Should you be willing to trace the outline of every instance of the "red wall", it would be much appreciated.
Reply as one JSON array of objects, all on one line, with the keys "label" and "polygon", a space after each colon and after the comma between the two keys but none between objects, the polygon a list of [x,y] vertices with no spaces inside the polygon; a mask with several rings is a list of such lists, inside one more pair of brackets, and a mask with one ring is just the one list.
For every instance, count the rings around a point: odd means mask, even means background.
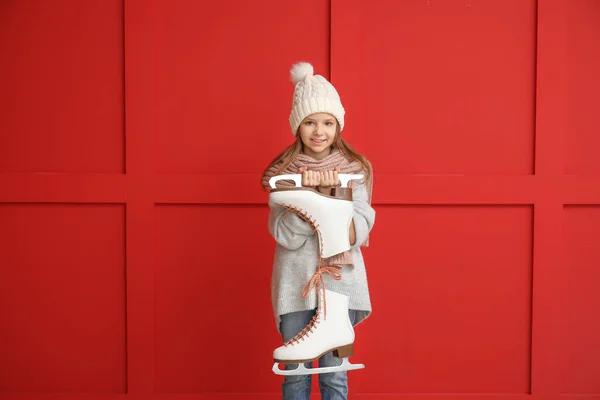
[{"label": "red wall", "polygon": [[355,362],[365,363],[366,369],[349,373],[351,398],[497,398],[501,396],[600,400],[600,293],[600,185],[599,138],[600,2],[589,0],[408,0],[404,1],[308,0],[301,5],[276,0],[215,2],[177,1],[6,0],[0,3],[0,114],[0,398],[9,400],[66,399],[277,399],[282,378],[271,373],[272,350],[280,344],[270,305],[270,276],[274,244],[266,228],[266,196],[257,186],[263,168],[276,153],[293,140],[287,121],[293,87],[287,75],[292,64],[306,59],[337,86],[347,111],[345,137],[372,161],[375,171],[374,206],[378,215],[370,246],[365,253],[375,313],[357,329]]}]

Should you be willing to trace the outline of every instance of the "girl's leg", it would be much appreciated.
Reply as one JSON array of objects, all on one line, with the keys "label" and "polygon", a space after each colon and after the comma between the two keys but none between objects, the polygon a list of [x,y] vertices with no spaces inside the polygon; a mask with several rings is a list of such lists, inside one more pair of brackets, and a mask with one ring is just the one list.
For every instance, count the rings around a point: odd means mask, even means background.
[{"label": "girl's leg", "polygon": [[[315,310],[308,310],[281,315],[280,328],[284,342],[289,341],[307,326],[315,314]],[[311,388],[311,375],[299,375],[297,376],[284,376],[284,381],[282,385],[282,390],[283,400],[309,400]],[[298,364],[286,364],[284,369],[295,369]],[[312,363],[305,363],[305,368],[312,368]]]},{"label": "girl's leg", "polygon": [[[318,375],[321,395],[323,400],[346,400],[348,391],[347,371],[340,371],[342,372],[324,373]],[[319,359],[319,367],[338,366],[341,364],[342,360],[334,356],[331,351]],[[355,310],[349,310],[349,316],[353,327],[355,323]]]}]

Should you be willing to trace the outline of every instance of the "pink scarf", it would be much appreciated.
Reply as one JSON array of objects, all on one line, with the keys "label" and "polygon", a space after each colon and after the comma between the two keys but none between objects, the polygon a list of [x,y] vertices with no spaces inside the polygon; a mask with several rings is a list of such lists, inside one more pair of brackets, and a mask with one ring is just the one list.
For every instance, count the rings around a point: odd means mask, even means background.
[{"label": "pink scarf", "polygon": [[[273,166],[268,169],[262,180],[262,184],[266,189],[270,188],[268,181],[272,176],[286,174],[297,174],[301,167],[306,167],[310,170],[315,171],[325,171],[332,170],[337,166],[341,173],[347,174],[356,173],[361,170],[361,165],[355,161],[351,161],[344,157],[338,149],[333,149],[331,154],[320,160],[317,160],[305,154],[299,154],[293,161],[284,171],[277,173],[277,167]],[[329,265],[340,267],[345,264],[353,264],[352,257],[350,251],[349,251],[327,258],[319,260],[319,266],[325,266]],[[282,187],[295,186],[294,181],[282,181],[276,183]],[[370,204],[372,189],[369,184],[368,191]],[[356,181],[350,181],[350,186],[354,185]],[[367,239],[365,245],[369,244]]]}]

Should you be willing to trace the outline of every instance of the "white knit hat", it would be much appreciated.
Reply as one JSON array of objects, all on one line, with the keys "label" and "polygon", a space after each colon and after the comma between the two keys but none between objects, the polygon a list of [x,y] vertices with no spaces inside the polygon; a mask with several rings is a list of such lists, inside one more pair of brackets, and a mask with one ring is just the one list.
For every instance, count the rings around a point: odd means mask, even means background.
[{"label": "white knit hat", "polygon": [[293,134],[296,135],[298,127],[305,118],[311,114],[323,112],[332,114],[337,120],[341,131],[343,131],[345,110],[342,105],[339,95],[333,85],[320,75],[314,75],[314,67],[309,63],[303,62],[294,65],[290,71],[290,77],[292,82],[296,85],[293,96],[292,110],[289,119],[290,124]]}]

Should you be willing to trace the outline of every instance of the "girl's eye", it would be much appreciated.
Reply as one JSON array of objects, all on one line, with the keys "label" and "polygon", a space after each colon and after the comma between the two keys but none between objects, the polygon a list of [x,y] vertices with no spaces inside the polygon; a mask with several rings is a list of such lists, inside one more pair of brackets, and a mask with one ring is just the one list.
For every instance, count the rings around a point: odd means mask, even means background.
[{"label": "girl's eye", "polygon": [[326,124],[327,126],[331,126],[334,124],[331,122],[327,122]]},{"label": "girl's eye", "polygon": [[312,121],[308,121],[304,124],[308,125],[312,125],[314,123]]}]

